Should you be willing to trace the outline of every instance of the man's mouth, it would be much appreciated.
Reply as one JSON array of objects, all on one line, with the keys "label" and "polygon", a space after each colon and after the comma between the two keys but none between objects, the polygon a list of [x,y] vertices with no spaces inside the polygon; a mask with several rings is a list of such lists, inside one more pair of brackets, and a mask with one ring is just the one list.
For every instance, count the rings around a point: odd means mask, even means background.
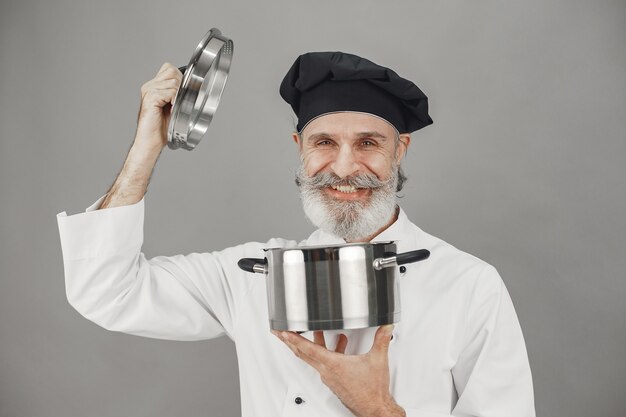
[{"label": "man's mouth", "polygon": [[369,198],[369,197],[373,189],[367,188],[359,188],[352,185],[332,185],[325,188],[327,194],[331,197],[338,200],[354,201]]},{"label": "man's mouth", "polygon": [[343,193],[355,193],[358,189],[355,187],[351,185],[332,185],[331,187],[334,189]]}]

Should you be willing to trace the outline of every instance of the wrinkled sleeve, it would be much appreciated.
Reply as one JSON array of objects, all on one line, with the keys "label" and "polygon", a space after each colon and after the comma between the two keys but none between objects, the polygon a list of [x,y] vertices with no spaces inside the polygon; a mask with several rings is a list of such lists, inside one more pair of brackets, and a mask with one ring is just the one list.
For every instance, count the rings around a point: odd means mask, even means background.
[{"label": "wrinkled sleeve", "polygon": [[236,293],[246,291],[245,283],[235,269],[238,257],[256,249],[252,243],[218,252],[161,257],[147,259],[141,251],[143,241],[144,199],[133,205],[95,210],[100,204],[102,197],[83,213],[69,216],[64,212],[57,215],[64,265],[66,292],[69,303],[83,316],[109,330],[155,338],[175,340],[197,340],[213,338],[226,334],[232,338],[237,307],[234,298]]},{"label": "wrinkled sleeve", "polygon": [[450,414],[406,409],[406,417],[535,417],[534,397],[531,372],[522,331],[509,294],[496,269],[491,266],[486,266],[476,280],[467,313],[461,352],[452,373],[458,399]]}]

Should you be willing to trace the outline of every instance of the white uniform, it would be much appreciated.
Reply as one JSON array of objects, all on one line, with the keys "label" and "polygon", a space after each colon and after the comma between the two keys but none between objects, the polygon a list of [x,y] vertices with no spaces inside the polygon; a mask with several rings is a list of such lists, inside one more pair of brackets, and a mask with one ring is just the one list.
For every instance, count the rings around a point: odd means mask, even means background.
[{"label": "white uniform", "polygon": [[[273,239],[266,243],[248,243],[216,252],[147,259],[141,251],[143,239],[144,199],[133,205],[94,211],[101,199],[83,213],[67,217],[65,212],[57,214],[64,260],[67,297],[72,306],[87,318],[107,329],[149,337],[179,340],[201,340],[226,335],[236,343],[239,366],[243,416],[348,416],[352,415],[321,381],[317,372],[298,358],[269,331],[265,280],[239,269],[236,262],[243,257],[263,257],[263,248],[297,245],[295,241]],[[373,241],[397,241],[398,253],[425,248],[431,252],[430,259],[406,266],[406,272],[400,275],[401,321],[396,324],[389,350],[392,395],[408,416],[423,417],[464,416],[495,417],[530,417],[535,415],[531,374],[522,333],[509,295],[498,273],[492,266],[426,233],[413,224],[401,210],[397,221]],[[347,354],[367,352],[372,345],[375,328],[345,331],[348,337]],[[318,230],[299,245],[344,244],[340,238]],[[327,332],[326,339],[330,347],[334,347],[337,332]]]}]

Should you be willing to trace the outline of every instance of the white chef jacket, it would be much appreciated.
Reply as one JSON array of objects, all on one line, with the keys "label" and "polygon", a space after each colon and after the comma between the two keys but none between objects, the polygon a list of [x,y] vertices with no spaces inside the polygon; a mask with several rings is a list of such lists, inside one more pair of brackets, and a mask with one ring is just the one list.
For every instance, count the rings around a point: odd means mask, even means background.
[{"label": "white chef jacket", "polygon": [[[263,248],[294,246],[298,242],[274,238],[265,243],[252,242],[214,252],[147,259],[141,251],[143,239],[144,199],[133,205],[97,210],[102,198],[82,213],[70,216],[63,212],[57,215],[64,261],[67,298],[71,305],[86,318],[109,330],[156,338],[179,340],[201,340],[227,335],[236,345],[240,376],[242,416],[348,416],[353,415],[321,381],[317,371],[298,358],[270,332],[267,305],[265,280],[239,269],[236,262],[242,257],[264,258]],[[502,280],[494,267],[421,230],[400,210],[398,220],[373,241],[397,241],[398,253],[425,248],[431,252],[430,259],[406,266],[406,272],[399,274],[401,320],[395,326],[389,349],[390,387],[392,395],[409,417],[477,416],[482,417],[535,417],[531,374],[522,332],[511,300]],[[342,331],[348,338],[347,354],[365,353],[371,348],[376,328]],[[318,229],[299,245],[326,245],[346,242]],[[326,332],[327,343],[332,348],[336,342],[336,332]],[[311,340],[312,332],[302,334]]]}]

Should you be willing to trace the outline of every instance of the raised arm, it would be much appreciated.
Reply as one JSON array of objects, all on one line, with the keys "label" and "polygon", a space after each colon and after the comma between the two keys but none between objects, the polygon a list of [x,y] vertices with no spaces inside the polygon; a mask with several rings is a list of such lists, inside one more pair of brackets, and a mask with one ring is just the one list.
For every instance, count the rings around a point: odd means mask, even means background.
[{"label": "raised arm", "polygon": [[182,73],[172,64],[164,63],[154,78],[144,84],[141,89],[141,106],[139,112],[136,136],[120,173],[100,205],[99,209],[123,206],[137,203],[142,199],[146,191],[154,167],[162,150],[167,143],[167,128],[172,104],[182,79]]},{"label": "raised arm", "polygon": [[171,105],[181,81],[181,72],[166,62],[153,79],[144,84],[141,90],[142,97],[136,135],[121,172],[105,197],[84,212],[69,217],[65,212],[57,214],[64,264],[66,292],[69,303],[82,315],[106,329],[149,337],[182,340],[194,340],[210,338],[232,333],[234,295],[245,291],[246,279],[238,279],[242,272],[236,267],[239,257],[260,255],[254,243],[213,253],[200,253],[147,259],[142,252],[144,217],[144,197],[151,174],[161,151],[167,142],[166,132]]}]

